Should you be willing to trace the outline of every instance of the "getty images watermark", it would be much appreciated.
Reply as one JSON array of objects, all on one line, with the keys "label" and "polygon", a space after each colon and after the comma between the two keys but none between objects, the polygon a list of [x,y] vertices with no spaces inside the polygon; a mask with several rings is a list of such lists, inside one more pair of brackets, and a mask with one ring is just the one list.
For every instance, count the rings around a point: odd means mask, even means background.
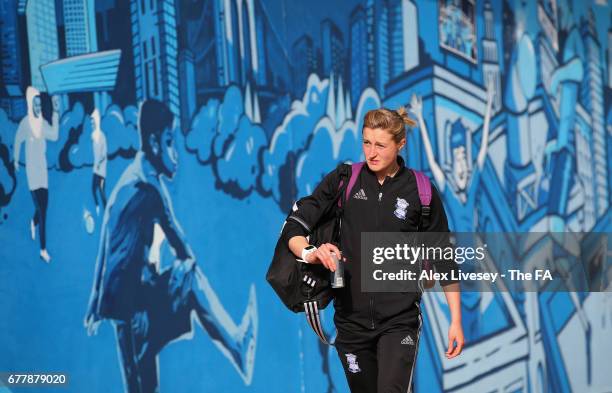
[{"label": "getty images watermark", "polygon": [[[608,233],[488,233],[377,232],[362,234],[361,261],[361,277],[362,289],[367,292],[399,292],[422,291],[424,281],[434,280],[443,286],[457,281],[463,291],[531,291],[535,292],[550,291],[612,291],[612,236]],[[442,286],[438,285],[431,290],[440,290]]]}]

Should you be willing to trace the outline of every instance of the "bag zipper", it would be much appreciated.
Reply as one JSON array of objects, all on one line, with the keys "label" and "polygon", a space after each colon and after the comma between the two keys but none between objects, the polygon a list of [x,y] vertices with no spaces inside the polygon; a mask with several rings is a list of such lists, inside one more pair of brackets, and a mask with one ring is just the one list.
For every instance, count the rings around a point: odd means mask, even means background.
[{"label": "bag zipper", "polygon": [[374,316],[374,298],[372,297],[371,296],[369,300],[370,306],[370,311],[371,325],[371,329],[375,329]]},{"label": "bag zipper", "polygon": [[299,224],[309,233],[311,232],[310,228],[303,220],[296,216],[292,215],[288,217],[288,221],[290,219],[297,222]]}]

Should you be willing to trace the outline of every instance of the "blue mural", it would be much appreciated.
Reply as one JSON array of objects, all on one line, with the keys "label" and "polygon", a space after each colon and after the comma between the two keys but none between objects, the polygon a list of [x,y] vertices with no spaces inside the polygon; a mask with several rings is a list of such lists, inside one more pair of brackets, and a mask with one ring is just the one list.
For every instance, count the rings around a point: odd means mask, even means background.
[{"label": "blue mural", "polygon": [[[282,222],[295,200],[312,192],[323,176],[341,162],[362,160],[361,131],[364,114],[373,108],[406,106],[419,125],[408,132],[404,157],[409,166],[426,172],[440,191],[452,230],[488,232],[555,232],[569,250],[577,233],[611,232],[612,149],[612,7],[604,0],[353,0],[340,2],[268,0],[0,0],[0,309],[5,317],[0,319],[0,371],[63,372],[69,375],[68,392],[177,391],[345,392],[349,390],[335,350],[319,342],[301,316],[287,311],[264,280]],[[479,293],[468,287],[462,295],[466,347],[459,358],[445,359],[448,310],[442,292],[426,292],[422,300],[424,323],[414,385],[417,392],[612,392],[607,355],[612,352],[611,272],[603,270],[601,292],[575,292],[571,286],[555,292],[504,291]],[[331,306],[323,315],[324,329],[334,335]],[[606,250],[592,254],[603,265],[610,257]],[[533,259],[534,268],[547,262]]]}]

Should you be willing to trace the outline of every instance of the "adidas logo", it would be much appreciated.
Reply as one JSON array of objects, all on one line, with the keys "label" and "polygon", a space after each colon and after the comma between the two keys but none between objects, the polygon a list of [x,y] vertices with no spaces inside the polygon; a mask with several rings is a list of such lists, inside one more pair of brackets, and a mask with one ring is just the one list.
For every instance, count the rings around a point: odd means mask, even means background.
[{"label": "adidas logo", "polygon": [[360,189],[359,191],[354,194],[353,198],[356,199],[366,200],[368,199],[363,189]]},{"label": "adidas logo", "polygon": [[409,335],[402,339],[401,344],[406,345],[414,345],[414,342],[410,335]]}]

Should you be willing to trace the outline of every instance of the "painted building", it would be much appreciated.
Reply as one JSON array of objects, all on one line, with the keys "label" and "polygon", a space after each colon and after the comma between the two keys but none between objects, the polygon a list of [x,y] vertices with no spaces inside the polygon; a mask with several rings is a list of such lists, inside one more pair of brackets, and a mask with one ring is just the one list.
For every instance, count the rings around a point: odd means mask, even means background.
[{"label": "painted building", "polygon": [[[610,196],[612,184],[612,111],[610,107],[610,22],[607,2],[491,0],[350,0],[332,3],[259,0],[210,0],[204,1],[142,0],[96,2],[99,51],[42,61],[47,50],[57,52],[57,34],[39,7],[56,3],[32,0],[1,8],[2,89],[17,94],[33,69],[48,92],[114,91],[102,122],[109,141],[107,191],[110,196],[126,168],[137,168],[141,140],[138,133],[139,105],[148,98],[160,99],[180,120],[181,131],[171,144],[178,158],[174,181],[161,176],[160,188],[201,272],[194,287],[205,288],[215,308],[227,311],[220,325],[194,318],[186,334],[164,346],[150,371],[158,377],[160,391],[348,392],[343,370],[334,348],[320,344],[301,316],[286,310],[264,279],[283,222],[296,200],[309,194],[340,161],[362,162],[361,126],[364,114],[371,109],[406,107],[412,118],[422,117],[425,128],[406,129],[407,147],[403,153],[408,166],[426,172],[443,200],[451,230],[482,233],[478,241],[489,242],[501,235],[502,251],[490,256],[498,271],[507,268],[507,258],[526,259],[526,269],[547,268],[565,281],[539,291],[524,290],[527,284],[500,279],[494,290],[462,295],[463,330],[468,339],[464,353],[455,360],[445,359],[450,314],[443,293],[429,290],[422,297],[423,322],[413,390],[417,392],[612,392],[612,379],[606,359],[612,351],[610,307]],[[12,315],[2,321],[0,370],[54,370],[61,364],[70,375],[70,389],[94,393],[127,390],[115,323],[103,320],[95,337],[83,328],[84,309],[92,293],[102,225],[109,210],[95,215],[91,195],[93,157],[83,105],[78,102],[62,117],[58,141],[48,143],[49,207],[49,249],[54,258],[50,265],[41,263],[29,229],[33,206],[23,170],[15,172],[9,143],[18,125],[0,114],[0,180],[0,282],[0,310]],[[153,226],[146,274],[165,273],[170,266],[182,266],[164,230]],[[243,332],[257,320],[256,355],[250,367],[239,361]],[[583,272],[568,269],[549,254],[577,251],[590,268]],[[86,1],[64,3],[64,14],[80,16],[66,22],[86,26]],[[322,328],[333,336],[333,308],[323,310]],[[65,35],[75,47],[85,48],[87,34]],[[28,31],[14,30],[21,10],[27,16]],[[583,291],[569,279],[577,275],[592,286]],[[34,65],[13,51],[13,47],[34,55]],[[512,233],[533,236],[524,248]],[[464,168],[467,181],[463,189],[458,174]],[[238,346],[222,345],[224,333]],[[487,84],[494,87],[489,112]],[[606,243],[597,241],[601,233],[608,235]],[[124,218],[137,229],[142,223]]]},{"label": "painted building", "polygon": [[176,30],[176,15],[175,4],[173,0],[165,0],[143,1],[131,0],[132,46],[133,50],[137,100],[142,101],[148,98],[155,98],[169,103],[170,110],[180,119],[180,108],[178,56],[178,48]]},{"label": "painted building", "polygon": [[40,71],[40,67],[59,58],[59,48],[56,24],[55,4],[54,0],[28,0],[26,3],[26,11],[29,56],[31,80],[31,85],[41,91],[47,91]]},{"label": "painted building", "polygon": [[93,0],[69,0],[63,2],[63,11],[65,31],[66,51],[68,57],[94,52],[98,50],[95,13],[95,5]]},{"label": "painted building", "polygon": [[26,105],[23,99],[23,87],[26,82],[22,66],[23,58],[26,54],[20,40],[20,29],[18,15],[17,3],[9,0],[4,0],[0,2],[0,39],[1,73],[0,78],[3,86],[0,90],[0,105],[11,119],[18,119],[24,116],[26,112]]}]

